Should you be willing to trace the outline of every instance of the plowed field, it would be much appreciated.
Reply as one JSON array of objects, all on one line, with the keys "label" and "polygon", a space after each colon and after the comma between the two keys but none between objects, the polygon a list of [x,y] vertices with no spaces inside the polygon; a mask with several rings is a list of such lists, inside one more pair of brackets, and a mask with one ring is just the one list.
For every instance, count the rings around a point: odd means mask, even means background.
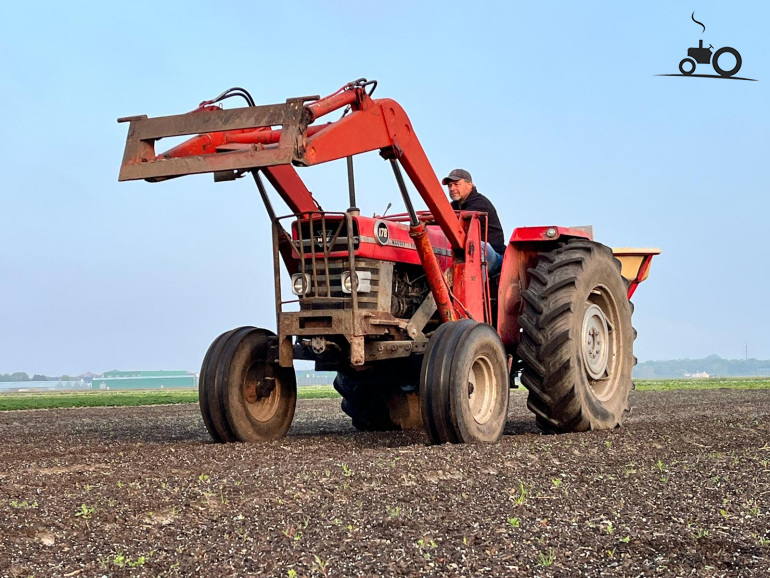
[{"label": "plowed field", "polygon": [[0,513],[0,576],[512,576],[770,576],[770,390],[632,392],[632,410],[623,429],[558,436],[539,436],[522,392],[513,392],[506,436],[496,445],[429,446],[423,433],[361,433],[354,431],[336,400],[301,400],[288,438],[262,445],[211,444],[195,405],[0,412]]}]

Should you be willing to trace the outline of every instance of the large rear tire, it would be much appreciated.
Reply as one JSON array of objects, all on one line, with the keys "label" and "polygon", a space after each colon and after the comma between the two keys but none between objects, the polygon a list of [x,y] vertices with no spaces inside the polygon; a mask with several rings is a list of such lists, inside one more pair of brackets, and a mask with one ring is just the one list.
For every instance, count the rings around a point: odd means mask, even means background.
[{"label": "large rear tire", "polygon": [[[715,70],[720,76],[728,78],[736,74],[740,69],[742,65],[742,59],[740,53],[735,49],[731,47],[722,47],[715,52],[712,58],[712,65]],[[735,59],[735,63],[731,69],[726,70],[721,68],[718,63],[719,59],[724,54],[732,54]]]},{"label": "large rear tire", "polygon": [[352,418],[353,427],[361,431],[385,431],[415,429],[421,429],[422,425],[416,386],[419,380],[419,359],[403,358],[376,363],[364,370],[349,370],[338,373],[334,381],[334,387],[342,397],[341,409]]},{"label": "large rear tire", "polygon": [[420,379],[420,401],[423,424],[433,443],[453,443],[496,442],[502,435],[507,417],[509,394],[509,380],[506,354],[499,336],[491,326],[470,320],[443,323],[429,341],[423,361]]},{"label": "large rear tire", "polygon": [[292,368],[283,368],[268,361],[270,347],[275,345],[276,337],[272,332],[252,327],[242,327],[223,334],[212,343],[202,365],[199,386],[199,399],[204,422],[213,439],[218,442],[243,442],[266,441],[282,437],[291,425],[296,405],[296,378]]},{"label": "large rear tire", "polygon": [[521,382],[529,391],[527,406],[535,414],[538,427],[546,433],[561,433],[613,428],[619,426],[628,407],[628,396],[632,387],[633,343],[635,333],[631,324],[632,307],[627,297],[627,286],[620,273],[620,264],[607,246],[581,239],[573,239],[553,251],[541,254],[537,266],[528,270],[529,284],[523,295],[525,307],[519,321],[523,334],[517,352],[522,362]]},{"label": "large rear tire", "polygon": [[399,427],[391,418],[387,403],[388,392],[382,390],[387,387],[376,383],[364,376],[357,376],[339,373],[333,383],[335,389],[343,398],[341,405],[342,411],[351,417],[353,426],[360,431],[389,431],[399,429]]}]

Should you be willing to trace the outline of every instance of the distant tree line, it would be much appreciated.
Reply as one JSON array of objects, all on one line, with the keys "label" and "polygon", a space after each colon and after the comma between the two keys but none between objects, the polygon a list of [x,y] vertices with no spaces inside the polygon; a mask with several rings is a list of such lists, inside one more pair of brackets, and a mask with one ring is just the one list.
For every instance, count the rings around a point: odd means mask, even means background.
[{"label": "distant tree line", "polygon": [[661,361],[648,361],[637,365],[634,369],[634,377],[641,379],[670,378],[683,378],[685,373],[693,373],[704,372],[713,377],[735,377],[770,376],[770,360],[749,359],[745,360],[732,360],[724,359],[717,355],[710,355],[702,359],[684,359]]},{"label": "distant tree line", "polygon": [[16,372],[9,374],[0,374],[0,382],[15,382],[38,381],[46,381],[49,379],[43,375],[36,374],[31,377],[25,372]]}]

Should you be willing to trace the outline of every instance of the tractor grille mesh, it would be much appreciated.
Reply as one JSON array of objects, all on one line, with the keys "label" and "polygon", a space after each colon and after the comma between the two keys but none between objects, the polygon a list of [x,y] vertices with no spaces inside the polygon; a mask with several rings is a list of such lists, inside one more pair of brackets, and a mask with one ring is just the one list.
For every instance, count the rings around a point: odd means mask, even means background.
[{"label": "tractor grille mesh", "polygon": [[[301,309],[343,309],[352,308],[352,299],[351,294],[343,292],[341,280],[343,272],[349,271],[348,259],[328,259],[328,274],[323,258],[317,258],[314,270],[310,256],[305,256],[304,267],[301,271],[309,275],[311,279],[310,290],[304,295],[300,296],[299,300]],[[360,272],[370,272],[371,292],[357,293],[358,307],[362,309],[377,309],[380,275],[379,262],[375,260],[361,259],[355,259],[355,271]]]}]

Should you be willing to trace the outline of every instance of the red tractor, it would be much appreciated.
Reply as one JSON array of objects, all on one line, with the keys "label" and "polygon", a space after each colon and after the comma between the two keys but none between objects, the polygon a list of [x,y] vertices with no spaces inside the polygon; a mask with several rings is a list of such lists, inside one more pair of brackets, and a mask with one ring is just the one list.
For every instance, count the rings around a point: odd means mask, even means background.
[{"label": "red tractor", "polygon": [[[293,420],[297,393],[293,360],[314,360],[316,369],[337,371],[334,387],[342,394],[342,408],[360,431],[423,427],[434,443],[495,442],[503,434],[515,374],[529,391],[528,404],[543,432],[567,432],[618,427],[627,408],[634,362],[630,296],[646,277],[655,249],[612,250],[594,241],[590,229],[552,226],[517,228],[509,240],[499,278],[488,278],[480,213],[453,210],[403,108],[393,100],[371,98],[377,82],[360,79],[323,98],[315,96],[288,99],[284,104],[258,106],[244,89],[232,89],[186,114],[154,118],[140,116],[118,119],[130,123],[119,180],[159,181],[193,173],[213,173],[215,181],[230,180],[251,172],[272,224],[277,332],[253,327],[234,328],[215,339],[204,358],[199,381],[200,408],[207,429],[216,442],[271,440],[285,435]],[[404,214],[371,218],[361,215],[356,205],[352,156],[375,150],[390,164],[406,210]],[[300,179],[297,168],[347,158],[350,207],[342,212],[324,212]],[[263,176],[292,211],[290,216],[276,216],[263,181]],[[155,142],[163,137],[197,135],[163,153],[155,154]],[[414,210],[402,169],[430,210],[422,213]],[[235,95],[246,99],[248,107],[223,110],[219,102]],[[285,299],[281,281],[281,262],[288,272],[294,299]],[[320,123],[319,119],[342,108],[345,112],[334,122]]]}]

